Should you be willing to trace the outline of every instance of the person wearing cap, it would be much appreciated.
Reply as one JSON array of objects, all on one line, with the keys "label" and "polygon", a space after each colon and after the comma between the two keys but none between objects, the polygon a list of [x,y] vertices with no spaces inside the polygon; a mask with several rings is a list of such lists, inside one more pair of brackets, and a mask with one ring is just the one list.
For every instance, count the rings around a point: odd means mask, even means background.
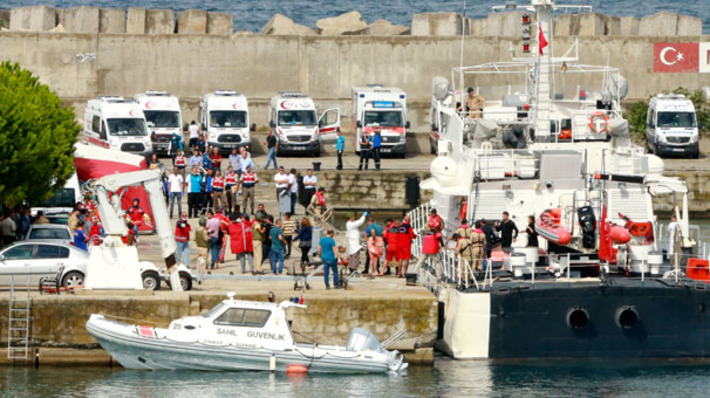
[{"label": "person wearing cap", "polygon": [[360,234],[359,229],[364,223],[369,212],[364,212],[360,218],[356,220],[355,212],[350,212],[348,215],[348,220],[346,224],[347,252],[349,259],[349,268],[356,271],[359,267],[360,249],[361,251]]},{"label": "person wearing cap", "polygon": [[209,249],[209,236],[206,227],[207,219],[203,217],[199,219],[199,224],[200,226],[197,230],[195,234],[195,242],[197,247],[198,259],[196,268],[200,267],[202,272],[207,270],[207,265]]},{"label": "person wearing cap", "polygon": [[175,235],[175,240],[177,245],[176,258],[176,262],[189,266],[189,244],[191,227],[187,220],[187,213],[181,212],[179,220],[176,224]]},{"label": "person wearing cap", "polygon": [[468,95],[463,104],[463,105],[458,107],[457,111],[465,110],[468,118],[472,118],[477,119],[482,117],[482,111],[486,104],[485,99],[481,95],[477,94],[473,88],[471,87],[467,88]]}]

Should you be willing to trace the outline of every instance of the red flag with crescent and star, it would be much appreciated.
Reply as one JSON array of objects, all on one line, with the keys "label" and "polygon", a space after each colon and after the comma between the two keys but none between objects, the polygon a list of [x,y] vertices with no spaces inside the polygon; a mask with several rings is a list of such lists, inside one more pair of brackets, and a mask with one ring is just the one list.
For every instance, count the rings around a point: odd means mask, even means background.
[{"label": "red flag with crescent and star", "polygon": [[676,43],[656,42],[654,45],[654,56],[653,71],[657,73],[697,73],[699,70],[699,45],[697,42],[693,43]]},{"label": "red flag with crescent and star", "polygon": [[539,51],[540,55],[544,55],[543,53],[543,49],[548,46],[548,42],[543,33],[543,31],[541,27],[539,27],[539,43],[538,41],[539,47]]}]

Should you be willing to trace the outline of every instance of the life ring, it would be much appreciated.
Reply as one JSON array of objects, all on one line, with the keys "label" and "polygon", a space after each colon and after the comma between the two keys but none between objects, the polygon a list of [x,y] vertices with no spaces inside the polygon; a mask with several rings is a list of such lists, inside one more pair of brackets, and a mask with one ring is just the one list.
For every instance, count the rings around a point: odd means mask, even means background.
[{"label": "life ring", "polygon": [[[591,131],[598,134],[606,133],[608,129],[608,125],[609,117],[607,113],[603,112],[595,112],[590,115],[589,120],[588,126]],[[603,118],[604,122],[603,125],[596,126],[598,125],[595,122],[600,118]]]}]

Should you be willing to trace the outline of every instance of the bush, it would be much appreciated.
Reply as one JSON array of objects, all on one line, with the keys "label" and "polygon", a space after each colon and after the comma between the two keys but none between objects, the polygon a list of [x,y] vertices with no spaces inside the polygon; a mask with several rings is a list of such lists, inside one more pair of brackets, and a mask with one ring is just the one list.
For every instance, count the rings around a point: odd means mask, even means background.
[{"label": "bush", "polygon": [[22,69],[19,65],[5,61],[0,66],[0,204],[10,208],[25,202],[32,204],[44,202],[52,196],[58,188],[62,188],[74,171],[73,161],[74,145],[81,128],[75,123],[74,111],[63,107],[58,96],[42,83],[30,71]]}]

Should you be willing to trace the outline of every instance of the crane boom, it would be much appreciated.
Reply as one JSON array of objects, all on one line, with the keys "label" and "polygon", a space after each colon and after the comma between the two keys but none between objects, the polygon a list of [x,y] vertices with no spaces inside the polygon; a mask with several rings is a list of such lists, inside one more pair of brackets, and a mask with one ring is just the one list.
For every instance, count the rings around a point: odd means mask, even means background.
[{"label": "crane boom", "polygon": [[122,216],[120,208],[120,200],[113,203],[109,197],[109,192],[115,192],[122,188],[141,185],[146,190],[153,211],[154,223],[159,238],[162,255],[169,270],[175,263],[175,253],[177,249],[161,187],[161,175],[159,170],[155,169],[108,175],[94,181],[89,187],[92,191],[97,202],[100,216],[104,226],[104,230],[107,235],[119,238],[127,233],[127,228]]}]

